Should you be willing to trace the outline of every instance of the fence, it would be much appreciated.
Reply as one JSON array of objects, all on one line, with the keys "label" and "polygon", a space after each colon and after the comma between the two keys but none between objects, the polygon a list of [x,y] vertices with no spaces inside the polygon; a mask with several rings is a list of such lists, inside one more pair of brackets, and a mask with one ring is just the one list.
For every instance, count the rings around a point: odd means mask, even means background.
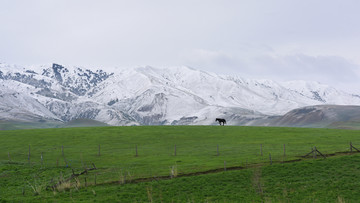
[{"label": "fence", "polygon": [[[347,152],[351,153],[360,151],[356,146],[360,146],[360,144],[351,142],[348,144],[338,145],[335,147],[326,145],[310,143],[305,146],[301,144],[293,143],[282,144],[254,143],[239,144],[233,143],[221,143],[217,144],[209,143],[199,143],[191,145],[185,144],[153,145],[152,143],[144,144],[143,145],[132,143],[128,145],[116,148],[113,144],[101,144],[89,146],[83,146],[56,145],[52,146],[40,145],[31,145],[25,146],[21,149],[10,149],[4,152],[4,148],[0,148],[1,150],[0,161],[6,164],[20,164],[24,167],[29,167],[56,170],[60,167],[64,172],[64,176],[61,171],[59,177],[51,178],[51,181],[47,183],[47,187],[59,187],[62,182],[71,181],[73,186],[80,187],[86,187],[90,185],[95,185],[112,182],[122,184],[131,182],[164,179],[165,178],[172,178],[185,175],[192,175],[252,167],[256,164],[265,164],[282,163],[303,157],[314,158],[323,158],[328,154],[332,154],[336,152]],[[23,186],[23,194],[26,192]]]},{"label": "fence", "polygon": [[[181,145],[177,144],[151,147],[151,144],[145,145],[132,144],[127,147],[115,148],[108,144],[82,147],[61,145],[54,146],[34,145],[24,146],[22,150],[9,150],[0,156],[0,160],[5,161],[22,163],[35,166],[39,165],[43,167],[60,167],[83,168],[93,163],[105,167],[147,167],[153,165],[149,160],[154,162],[161,161],[165,165],[189,165],[184,168],[200,168],[209,169],[208,165],[214,168],[220,168],[221,164],[225,161],[227,166],[246,166],[253,163],[280,162],[298,158],[307,154],[314,154],[315,159],[317,154],[328,154],[340,151],[348,151],[352,152],[356,150],[356,144],[350,142],[350,145],[335,148],[319,144],[314,150],[314,145],[302,146],[290,143],[284,144],[260,144],[256,143],[243,145],[227,144],[215,144]],[[211,162],[211,164],[206,164],[206,162]]]}]

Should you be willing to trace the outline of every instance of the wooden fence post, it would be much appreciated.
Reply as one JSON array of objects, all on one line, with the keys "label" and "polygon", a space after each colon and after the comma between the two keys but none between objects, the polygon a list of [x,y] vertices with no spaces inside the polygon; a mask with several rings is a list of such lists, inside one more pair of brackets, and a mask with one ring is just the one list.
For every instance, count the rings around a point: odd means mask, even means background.
[{"label": "wooden fence post", "polygon": [[314,150],[314,156],[316,160],[317,158],[317,150],[315,145]]},{"label": "wooden fence post", "polygon": [[272,165],[272,162],[271,153],[269,153],[270,165]]},{"label": "wooden fence post", "polygon": [[283,154],[284,158],[286,155],[286,151],[285,144],[283,144]]},{"label": "wooden fence post", "polygon": [[352,150],[353,146],[352,148],[352,142],[350,140],[350,151],[352,154]]},{"label": "wooden fence post", "polygon": [[350,144],[351,151],[352,153],[354,148],[357,152],[360,152],[360,150],[353,146],[351,142]]},{"label": "wooden fence post", "polygon": [[28,158],[29,166],[31,164],[30,161],[31,151],[30,144],[29,147]]},{"label": "wooden fence post", "polygon": [[62,156],[66,165],[67,168],[67,164],[66,159],[64,155],[64,146],[63,145],[61,146]]},{"label": "wooden fence post", "polygon": [[41,165],[43,168],[43,152],[41,152]]},{"label": "wooden fence post", "polygon": [[136,155],[134,156],[138,157],[138,149],[136,144]]},{"label": "wooden fence post", "polygon": [[315,152],[313,146],[311,149],[312,151],[313,159],[315,159]]}]

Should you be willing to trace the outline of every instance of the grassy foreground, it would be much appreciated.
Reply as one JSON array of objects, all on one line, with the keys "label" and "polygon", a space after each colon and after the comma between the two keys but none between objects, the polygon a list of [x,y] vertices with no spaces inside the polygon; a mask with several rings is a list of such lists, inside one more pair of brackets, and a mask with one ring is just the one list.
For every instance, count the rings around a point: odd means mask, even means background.
[{"label": "grassy foreground", "polygon": [[[349,150],[350,140],[356,146],[360,145],[359,131],[324,129],[245,127],[224,126],[145,126],[141,127],[109,127],[54,129],[7,131],[0,131],[0,197],[2,201],[64,200],[86,201],[93,200],[105,201],[114,200],[127,202],[160,201],[168,202],[205,201],[237,201],[242,199],[247,201],[328,200],[336,201],[353,200],[359,192],[357,182],[349,180],[359,176],[359,165],[360,159],[357,155],[329,158],[325,160],[281,164],[282,161],[294,160],[308,153],[314,145],[323,153],[328,154]],[[157,178],[163,176],[178,176],[185,174],[223,168],[242,167],[247,169],[188,177],[180,177],[169,180],[124,184],[142,178]],[[64,184],[54,190],[45,188],[70,177],[72,173],[80,173],[92,166],[92,162],[98,168],[76,178],[67,186]],[[269,166],[269,158],[270,153],[274,164]],[[260,146],[262,146],[263,157],[261,155]],[[332,196],[327,194],[333,190]],[[334,179],[336,184],[330,184]]]}]

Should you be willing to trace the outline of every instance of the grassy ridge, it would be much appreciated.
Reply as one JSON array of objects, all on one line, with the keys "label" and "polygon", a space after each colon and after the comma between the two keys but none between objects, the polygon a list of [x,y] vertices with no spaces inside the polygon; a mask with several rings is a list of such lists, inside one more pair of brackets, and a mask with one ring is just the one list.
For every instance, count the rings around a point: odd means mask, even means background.
[{"label": "grassy ridge", "polygon": [[[270,152],[274,162],[297,159],[299,155],[303,155],[310,152],[311,147],[315,146],[323,153],[331,153],[349,150],[349,141],[352,141],[355,146],[360,145],[359,131],[324,129],[282,128],[219,126],[143,126],[141,127],[107,127],[52,129],[30,130],[0,131],[0,142],[4,143],[0,148],[0,186],[1,196],[8,197],[18,196],[24,187],[27,192],[25,196],[30,192],[32,193],[34,185],[49,185],[50,179],[59,180],[60,176],[69,177],[72,173],[72,169],[77,173],[83,171],[85,167],[91,167],[92,162],[99,168],[82,176],[79,181],[83,184],[85,176],[89,183],[93,183],[96,174],[97,184],[102,184],[114,181],[133,180],[138,178],[147,177],[169,176],[173,168],[178,175],[215,169],[224,167],[224,160],[227,167],[263,164],[267,165]],[[254,172],[249,169],[248,174],[242,174],[250,181],[253,176]],[[53,194],[48,192],[42,192],[41,197],[46,196],[53,199]],[[266,196],[251,195],[254,191],[248,191],[249,196],[260,199]],[[28,156],[29,144],[31,149],[30,167],[28,161]],[[263,144],[263,156],[260,156],[260,144]],[[135,157],[135,145],[138,145],[138,157]],[[283,143],[286,147],[286,157],[283,156]],[[174,147],[175,143],[178,155],[174,156]],[[101,155],[98,157],[98,144],[101,149]],[[219,156],[217,156],[217,145],[219,145]],[[41,152],[43,156],[43,166],[41,162]],[[62,145],[64,150],[64,158],[62,154]],[[69,195],[62,193],[58,196]],[[79,193],[85,192],[81,189]],[[148,193],[147,188],[144,194]]]}]

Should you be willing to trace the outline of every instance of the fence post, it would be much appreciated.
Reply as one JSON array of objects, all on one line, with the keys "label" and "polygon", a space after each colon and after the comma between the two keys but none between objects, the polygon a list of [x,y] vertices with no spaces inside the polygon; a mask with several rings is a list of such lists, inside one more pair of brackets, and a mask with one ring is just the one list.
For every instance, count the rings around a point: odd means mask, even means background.
[{"label": "fence post", "polygon": [[350,140],[350,151],[352,154],[352,150],[353,146],[352,148],[352,142]]},{"label": "fence post", "polygon": [[138,149],[136,144],[136,155],[134,156],[138,157]]},{"label": "fence post", "polygon": [[272,162],[271,153],[269,153],[270,165],[272,165]]},{"label": "fence post", "polygon": [[28,158],[29,166],[31,164],[30,161],[31,151],[30,144],[29,147]]},{"label": "fence post", "polygon": [[66,167],[68,167],[69,166],[67,162],[66,157],[64,155],[64,147],[62,144],[61,148],[62,152],[62,156],[64,160]]},{"label": "fence post", "polygon": [[263,156],[262,145],[261,143],[260,145],[260,152],[261,156]]},{"label": "fence post", "polygon": [[41,152],[41,165],[43,168],[43,152]]},{"label": "fence post", "polygon": [[285,144],[283,144],[283,154],[284,158],[286,155],[286,151]]},{"label": "fence post", "polygon": [[314,156],[316,160],[317,158],[317,150],[315,145],[314,150]]},{"label": "fence post", "polygon": [[315,159],[315,153],[314,155],[315,152],[313,146],[311,149],[312,151],[313,159]]}]

